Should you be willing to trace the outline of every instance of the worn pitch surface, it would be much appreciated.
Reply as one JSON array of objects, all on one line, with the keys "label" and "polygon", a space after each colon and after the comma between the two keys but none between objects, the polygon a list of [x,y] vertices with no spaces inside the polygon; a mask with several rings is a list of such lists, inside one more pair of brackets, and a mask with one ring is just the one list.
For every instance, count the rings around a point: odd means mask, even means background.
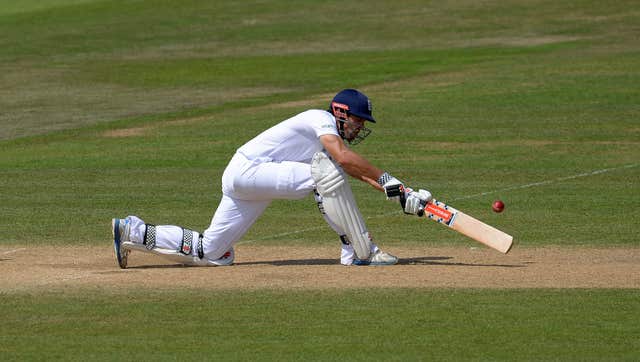
[{"label": "worn pitch surface", "polygon": [[400,257],[399,265],[387,267],[345,267],[338,264],[338,248],[320,247],[315,248],[303,247],[239,245],[236,249],[236,264],[231,267],[182,267],[154,255],[134,251],[130,256],[128,270],[118,269],[110,244],[103,247],[0,247],[0,262],[4,274],[0,281],[0,290],[8,292],[34,292],[54,289],[92,287],[110,289],[164,289],[183,288],[247,290],[265,288],[286,289],[365,288],[423,288],[440,287],[463,288],[640,288],[640,248],[565,248],[555,247],[533,248],[514,248],[510,254],[504,255],[483,247],[395,247],[389,250]]}]

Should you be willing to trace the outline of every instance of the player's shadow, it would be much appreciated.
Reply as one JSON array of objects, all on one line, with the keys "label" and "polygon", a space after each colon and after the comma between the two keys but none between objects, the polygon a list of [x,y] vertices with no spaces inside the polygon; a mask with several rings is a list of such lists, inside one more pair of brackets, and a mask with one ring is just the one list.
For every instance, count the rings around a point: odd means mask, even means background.
[{"label": "player's shadow", "polygon": [[141,265],[127,266],[126,270],[147,269],[162,269],[183,268],[197,268],[200,266],[181,264],[151,264],[147,265]]},{"label": "player's shadow", "polygon": [[[270,260],[246,262],[236,262],[232,265],[239,266],[262,265],[283,266],[300,266],[323,265],[339,265],[339,260],[335,259],[291,259],[289,260]],[[160,269],[183,268],[192,268],[190,267],[198,268],[199,266],[180,264],[155,264],[151,265],[140,265],[128,266],[126,270],[147,269]]]},{"label": "player's shadow", "polygon": [[[284,266],[302,266],[325,265],[339,265],[340,263],[338,259],[290,259],[286,260],[273,260],[257,261],[236,263],[235,265],[261,265]],[[429,261],[441,260],[446,259],[452,259],[449,257],[425,257],[419,258],[400,259],[398,263],[400,265],[423,264],[429,264]]]},{"label": "player's shadow", "polygon": [[[514,268],[526,267],[526,265],[508,264],[469,263],[456,262],[450,261],[454,257],[444,256],[426,256],[424,257],[403,258],[399,259],[398,265],[420,265],[443,266],[483,267],[491,267]],[[317,266],[340,265],[339,260],[334,258],[330,259],[318,259],[307,258],[303,259],[271,260],[243,262],[237,262],[233,265],[240,266],[263,265],[280,266]],[[162,265],[147,265],[131,266],[127,269],[142,269],[171,268],[196,267],[198,266],[193,266],[178,264],[164,264]]]},{"label": "player's shadow", "polygon": [[406,258],[400,259],[398,264],[403,265],[424,265],[447,266],[479,267],[492,267],[513,268],[517,268],[526,267],[526,265],[518,264],[500,264],[478,263],[467,263],[447,261],[453,259],[453,257],[443,256],[428,256],[426,257],[422,257]]},{"label": "player's shadow", "polygon": [[[325,265],[339,265],[339,260],[335,259],[289,259],[287,260],[269,260],[245,262],[236,262],[232,265],[239,266],[263,265],[280,266],[302,266]],[[142,265],[128,266],[127,269],[161,269],[182,268],[199,267],[197,266],[178,264],[156,264],[154,265]]]},{"label": "player's shadow", "polygon": [[340,264],[338,259],[289,259],[287,260],[275,260],[244,262],[239,262],[234,265],[261,265],[284,266],[300,266],[323,265],[338,265]]},{"label": "player's shadow", "polygon": [[[454,258],[453,257],[445,256],[424,256],[426,257],[403,258],[399,259],[398,265],[424,265],[447,266],[481,267],[492,267],[515,268],[525,267],[525,265],[509,264],[468,263],[448,261]],[[339,260],[335,259],[290,259],[288,260],[280,260],[262,261],[244,262],[236,263],[236,265],[261,265],[284,266],[302,266],[325,265],[339,265]]]}]

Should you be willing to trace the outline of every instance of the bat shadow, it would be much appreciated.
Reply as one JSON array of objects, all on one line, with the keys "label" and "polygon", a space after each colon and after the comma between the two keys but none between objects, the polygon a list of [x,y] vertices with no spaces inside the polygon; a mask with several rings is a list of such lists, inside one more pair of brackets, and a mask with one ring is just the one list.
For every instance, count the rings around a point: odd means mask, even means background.
[{"label": "bat shadow", "polygon": [[527,266],[523,264],[512,264],[478,263],[468,263],[447,261],[453,259],[453,257],[441,256],[429,256],[425,257],[405,258],[400,260],[398,264],[405,265],[424,265],[447,266],[479,267],[491,267],[514,268],[520,268]]}]

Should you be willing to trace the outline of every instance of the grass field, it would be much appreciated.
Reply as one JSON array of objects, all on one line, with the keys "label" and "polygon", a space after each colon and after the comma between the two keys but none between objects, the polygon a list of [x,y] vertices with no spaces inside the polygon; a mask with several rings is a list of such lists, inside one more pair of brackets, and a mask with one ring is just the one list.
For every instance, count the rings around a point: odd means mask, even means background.
[{"label": "grass field", "polygon": [[[445,290],[420,291],[400,289],[392,291],[355,290],[351,291],[311,291],[295,293],[270,291],[215,294],[198,291],[164,293],[152,292],[133,292],[126,296],[92,291],[79,295],[73,293],[40,295],[38,299],[25,300],[19,296],[8,296],[2,303],[14,313],[2,313],[4,327],[8,331],[3,337],[3,355],[11,359],[120,360],[208,360],[217,359],[246,360],[473,360],[635,360],[640,346],[637,338],[640,328],[634,320],[640,307],[638,291],[582,290],[505,291]],[[176,304],[198,306],[194,308],[177,308]],[[381,312],[381,304],[389,309]],[[355,304],[357,308],[346,307]]]},{"label": "grass field", "polygon": [[[372,2],[303,1],[199,2],[58,0],[13,2],[0,0],[0,225],[3,246],[108,246],[110,218],[134,213],[156,224],[175,224],[200,230],[207,226],[220,196],[220,175],[235,149],[264,129],[307,108],[325,108],[336,90],[353,86],[370,95],[378,122],[357,151],[412,186],[428,188],[436,197],[515,236],[518,248],[553,246],[585,247],[637,247],[640,215],[640,59],[640,14],[635,1],[601,2],[508,1]],[[640,356],[638,289],[504,290],[413,289],[340,291],[228,291],[223,294],[181,289],[165,294],[152,290],[116,293],[94,290],[3,292],[0,351],[10,359],[205,359],[220,352],[234,359],[533,360],[637,360]],[[374,237],[383,246],[470,246],[471,241],[446,229],[405,215],[364,184],[351,184]],[[337,244],[309,198],[300,202],[276,201],[240,243],[301,246]],[[500,197],[507,204],[504,214],[491,213],[490,202]],[[191,303],[190,318],[181,318],[174,311]],[[11,261],[0,254],[0,268]],[[78,356],[69,357],[67,348],[78,350]]]}]

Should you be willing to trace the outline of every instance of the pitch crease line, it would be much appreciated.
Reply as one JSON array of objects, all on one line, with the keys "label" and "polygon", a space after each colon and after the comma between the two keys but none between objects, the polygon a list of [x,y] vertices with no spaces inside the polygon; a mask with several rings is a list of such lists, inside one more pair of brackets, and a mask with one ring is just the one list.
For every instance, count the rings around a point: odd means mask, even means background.
[{"label": "pitch crease line", "polygon": [[16,249],[3,252],[2,253],[1,255],[7,255],[19,252],[20,251],[26,250],[26,248],[18,248],[20,249]]},{"label": "pitch crease line", "polygon": [[[569,176],[560,177],[550,180],[509,187],[461,197],[450,199],[451,202],[479,197],[497,193],[548,185],[569,180],[592,176],[598,175],[614,171],[633,168],[640,166],[640,163],[636,163],[617,167],[607,168],[591,171]],[[258,241],[298,234],[310,231],[318,230],[326,228],[328,226],[324,225],[322,226],[312,227],[288,232],[270,235],[257,239],[242,241],[237,243],[238,245],[247,244]],[[367,220],[376,218],[389,216],[395,214],[400,214],[402,211],[395,211],[375,216],[366,217]]]},{"label": "pitch crease line", "polygon": [[554,183],[576,179],[586,177],[593,176],[623,169],[628,169],[640,166],[640,162],[635,164],[631,164],[618,167],[608,168],[587,172],[569,176],[560,177],[550,180],[527,184],[523,185],[515,186],[485,192],[472,195],[455,198],[450,201],[455,201],[469,199],[477,197],[484,196],[501,192],[510,191],[529,188],[540,186],[549,185]]}]

